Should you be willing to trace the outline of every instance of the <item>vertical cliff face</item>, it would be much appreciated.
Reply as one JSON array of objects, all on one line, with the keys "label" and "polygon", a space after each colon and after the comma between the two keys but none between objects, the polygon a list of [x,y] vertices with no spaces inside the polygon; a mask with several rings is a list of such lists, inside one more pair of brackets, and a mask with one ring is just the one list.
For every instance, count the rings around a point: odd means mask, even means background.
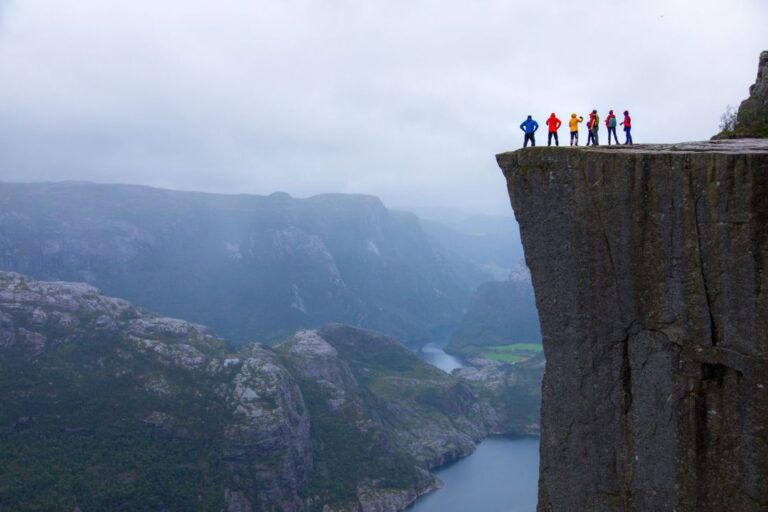
[{"label": "vertical cliff face", "polygon": [[543,386],[539,511],[681,511],[764,510],[768,505],[768,149],[768,140],[738,140],[680,145],[600,148],[536,148],[498,155],[520,230],[536,293],[547,363]]}]

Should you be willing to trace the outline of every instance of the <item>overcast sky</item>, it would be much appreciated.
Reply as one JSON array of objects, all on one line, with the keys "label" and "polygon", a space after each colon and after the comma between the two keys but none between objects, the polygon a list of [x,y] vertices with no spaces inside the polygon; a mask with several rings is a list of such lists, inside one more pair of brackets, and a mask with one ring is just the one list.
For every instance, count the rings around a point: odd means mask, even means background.
[{"label": "overcast sky", "polygon": [[279,190],[300,197],[326,192],[378,194],[389,206],[447,206],[474,212],[509,213],[508,199],[493,155],[522,146],[519,124],[529,112],[541,122],[554,110],[565,121],[571,112],[631,110],[635,142],[673,142],[708,138],[717,131],[719,118],[727,104],[738,105],[755,79],[759,51],[768,48],[768,0],[557,0],[543,1],[487,0],[215,0],[0,0],[0,181],[77,180],[132,183],[188,190],[266,194]]}]

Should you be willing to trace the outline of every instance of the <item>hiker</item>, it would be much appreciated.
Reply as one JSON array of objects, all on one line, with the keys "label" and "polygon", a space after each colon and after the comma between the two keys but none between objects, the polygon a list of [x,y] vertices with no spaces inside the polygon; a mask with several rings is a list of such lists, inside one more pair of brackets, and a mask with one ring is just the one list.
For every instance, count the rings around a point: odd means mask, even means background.
[{"label": "hiker", "polygon": [[596,109],[590,114],[590,119],[592,123],[590,131],[590,137],[592,141],[594,146],[599,146],[599,121],[600,119]]},{"label": "hiker", "polygon": [[595,114],[594,111],[590,112],[588,120],[586,125],[588,132],[588,138],[586,143],[586,147],[590,145],[590,143],[594,144],[595,138],[594,140],[594,135],[592,129],[592,127],[594,123],[594,118]]},{"label": "hiker", "polygon": [[529,141],[531,142],[531,146],[535,148],[535,138],[534,133],[538,130],[539,126],[537,122],[533,120],[531,115],[528,115],[526,120],[520,125],[520,129],[525,133],[524,140],[524,147],[527,147]]},{"label": "hiker", "polygon": [[559,146],[559,142],[557,130],[559,129],[562,123],[557,117],[555,113],[552,113],[548,119],[547,118],[546,124],[548,127],[548,146],[551,146],[551,142],[554,135],[556,146]]},{"label": "hiker", "polygon": [[613,134],[613,137],[616,144],[619,144],[618,139],[616,133],[616,128],[617,122],[616,117],[613,111],[614,110],[610,110],[608,115],[606,118],[605,122],[608,132],[608,145],[612,144],[611,143],[611,134]]},{"label": "hiker", "polygon": [[626,139],[624,144],[633,144],[631,133],[631,117],[629,116],[629,112],[625,110],[624,113],[624,119],[621,124],[624,128]]},{"label": "hiker", "polygon": [[578,117],[576,113],[572,113],[569,121],[570,137],[570,146],[578,146],[578,124],[584,121],[583,117],[579,116]]}]

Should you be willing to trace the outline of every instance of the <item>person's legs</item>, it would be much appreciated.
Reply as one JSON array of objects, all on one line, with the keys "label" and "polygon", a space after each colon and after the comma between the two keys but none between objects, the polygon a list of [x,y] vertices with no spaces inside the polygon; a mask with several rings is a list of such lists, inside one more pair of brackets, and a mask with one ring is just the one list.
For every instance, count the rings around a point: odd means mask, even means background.
[{"label": "person's legs", "polygon": [[593,144],[594,146],[598,146],[599,144],[599,132],[598,128],[594,128],[592,132],[593,138]]},{"label": "person's legs", "polygon": [[631,127],[625,127],[625,129],[626,139],[625,144],[632,144]]},{"label": "person's legs", "polygon": [[530,135],[532,146],[533,147],[535,147],[536,143],[535,138],[535,133],[531,133]]},{"label": "person's legs", "polygon": [[558,133],[556,132],[554,132],[554,135],[556,146],[559,146],[559,142]]},{"label": "person's legs", "polygon": [[527,147],[528,143],[530,139],[531,134],[527,133],[525,133],[524,138],[524,148]]},{"label": "person's legs", "polygon": [[553,136],[552,132],[548,132],[548,140],[547,145],[550,146],[551,146],[552,134]]},{"label": "person's legs", "polygon": [[570,132],[570,146],[577,145],[578,136],[578,132]]}]

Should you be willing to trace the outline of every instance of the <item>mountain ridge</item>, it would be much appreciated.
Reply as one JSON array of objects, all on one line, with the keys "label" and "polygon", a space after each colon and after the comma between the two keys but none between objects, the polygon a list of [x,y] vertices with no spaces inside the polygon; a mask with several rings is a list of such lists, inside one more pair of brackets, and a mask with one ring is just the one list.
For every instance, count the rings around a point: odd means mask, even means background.
[{"label": "mountain ridge", "polygon": [[385,331],[413,345],[447,336],[467,300],[475,279],[459,260],[448,255],[428,240],[414,215],[387,210],[379,198],[365,195],[326,194],[297,200],[282,192],[268,196],[232,195],[171,191],[134,185],[109,185],[70,183],[24,184],[0,183],[0,269],[21,272],[40,279],[84,281],[161,313],[205,323],[236,343],[279,340],[302,328],[312,328],[334,321]]}]

